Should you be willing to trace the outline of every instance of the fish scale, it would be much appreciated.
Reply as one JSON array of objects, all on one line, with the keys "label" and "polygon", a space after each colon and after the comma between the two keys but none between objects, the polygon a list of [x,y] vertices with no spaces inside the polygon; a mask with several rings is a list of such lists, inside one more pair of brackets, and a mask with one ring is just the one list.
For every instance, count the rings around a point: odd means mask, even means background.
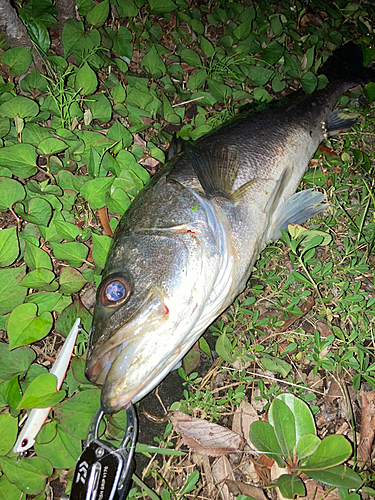
[{"label": "fish scale", "polygon": [[[288,223],[301,223],[325,208],[323,194],[308,190],[295,194],[310,160],[323,138],[329,131],[332,111],[340,95],[362,79],[374,79],[374,70],[362,68],[361,48],[351,43],[334,53],[326,66],[328,79],[332,70],[335,77],[326,88],[310,95],[292,94],[286,101],[267,110],[241,116],[202,138],[167,163],[163,172],[138,196],[124,216],[115,233],[103,274],[103,280],[98,290],[85,373],[92,383],[102,383],[101,404],[105,413],[113,413],[139,400],[155,387],[186,353],[203,332],[245,287],[253,266],[260,252],[269,240],[276,239]],[[353,121],[338,120],[335,116],[335,125],[344,128],[351,125]],[[348,52],[356,54],[348,58],[358,64],[349,71],[347,66]],[[106,292],[114,287],[122,291],[118,297]]]}]

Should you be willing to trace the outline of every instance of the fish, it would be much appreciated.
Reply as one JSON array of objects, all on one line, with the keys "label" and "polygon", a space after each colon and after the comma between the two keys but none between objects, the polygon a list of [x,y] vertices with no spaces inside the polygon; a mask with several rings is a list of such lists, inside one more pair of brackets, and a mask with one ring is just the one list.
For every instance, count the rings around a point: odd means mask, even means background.
[{"label": "fish", "polygon": [[190,349],[205,330],[234,300],[245,288],[256,260],[267,243],[280,237],[280,230],[291,224],[301,224],[327,207],[324,194],[313,190],[296,191],[312,157],[323,139],[332,132],[350,127],[353,122],[341,118],[334,108],[340,96],[357,83],[374,80],[375,70],[363,67],[362,48],[350,42],[337,50],[324,64],[321,71],[329,80],[328,86],[309,95],[292,94],[286,102],[259,112],[245,113],[191,144],[187,144],[184,151],[167,162],[163,171],[138,195],[122,218],[115,232],[98,290],[86,362],[86,376],[90,382],[101,386],[101,406],[105,413],[112,414],[138,401],[158,385]]}]

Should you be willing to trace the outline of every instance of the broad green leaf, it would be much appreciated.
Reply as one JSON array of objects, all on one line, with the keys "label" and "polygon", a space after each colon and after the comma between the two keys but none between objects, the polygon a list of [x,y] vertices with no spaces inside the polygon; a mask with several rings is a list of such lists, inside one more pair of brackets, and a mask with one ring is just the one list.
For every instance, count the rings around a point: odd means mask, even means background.
[{"label": "broad green leaf", "polygon": [[253,85],[257,87],[257,86],[261,86],[266,84],[271,77],[273,76],[274,72],[275,71],[263,67],[257,66],[250,68],[249,76]]},{"label": "broad green leaf", "polygon": [[17,419],[13,417],[9,414],[0,414],[0,455],[4,455],[8,454],[11,450],[14,444],[17,437],[18,429],[18,423]]},{"label": "broad green leaf", "polygon": [[[297,443],[303,435],[308,434],[316,434],[316,429],[314,419],[311,411],[308,405],[304,401],[289,393],[280,394],[277,398],[285,403],[289,408],[292,412],[294,416],[296,425],[296,439]],[[269,422],[272,424],[272,421]]]},{"label": "broad green leaf", "polygon": [[21,83],[22,90],[26,92],[32,92],[31,88],[32,89],[36,89],[42,92],[46,92],[48,88],[47,80],[41,74],[36,68],[35,70],[25,76]]},{"label": "broad green leaf", "polygon": [[86,17],[86,21],[91,25],[97,27],[101,27],[105,22],[109,14],[109,0],[104,0],[99,3],[91,10],[87,13]]},{"label": "broad green leaf", "polygon": [[53,469],[50,463],[42,457],[31,457],[18,460],[18,457],[11,458],[5,457],[0,457],[0,463],[3,471],[11,483],[15,484],[20,490],[29,495],[35,495],[41,492],[44,488],[48,477],[52,475]]},{"label": "broad green leaf", "polygon": [[22,281],[21,284],[23,286],[34,289],[52,292],[57,290],[58,286],[57,282],[53,280],[55,280],[55,276],[53,272],[47,269],[43,268],[38,268],[28,273]]},{"label": "broad green leaf", "polygon": [[274,431],[284,457],[292,458],[293,454],[293,449],[296,443],[296,428],[294,415],[287,405],[282,401],[275,398],[271,405],[269,413],[272,415],[272,424],[274,428]]},{"label": "broad green leaf", "polygon": [[40,20],[34,18],[28,18],[26,22],[27,29],[30,36],[33,41],[42,53],[46,54],[48,52],[51,43],[48,31],[46,27]]},{"label": "broad green leaf", "polygon": [[70,399],[62,402],[55,407],[55,413],[57,418],[68,433],[79,439],[85,439],[88,427],[93,416],[100,404],[100,389],[89,389],[77,394]]},{"label": "broad green leaf", "polygon": [[138,11],[137,7],[134,4],[132,0],[115,0],[115,4],[120,17],[134,17],[137,15]]},{"label": "broad green leaf", "polygon": [[78,21],[75,19],[68,19],[65,23],[63,30],[62,37],[62,42],[64,49],[64,56],[68,57],[72,52],[73,47],[84,33],[84,26],[82,21]]},{"label": "broad green leaf", "polygon": [[304,89],[307,94],[310,94],[316,89],[318,82],[316,75],[309,71],[303,75],[301,79],[301,82]]},{"label": "broad green leaf", "polygon": [[52,211],[51,205],[43,198],[35,197],[36,198],[31,198],[28,202],[27,208],[26,212],[23,203],[19,202],[14,206],[14,211],[21,217],[25,220],[34,224],[45,226],[47,226],[49,221],[51,217]]},{"label": "broad green leaf", "polygon": [[315,452],[311,455],[303,462],[303,466],[299,467],[299,470],[311,471],[329,468],[344,462],[352,454],[352,447],[345,437],[341,435],[329,435],[322,440]]},{"label": "broad green leaf", "polygon": [[272,65],[279,61],[284,52],[284,47],[281,45],[276,41],[273,41],[263,50],[262,55],[262,59],[268,63],[268,64]]},{"label": "broad green leaf", "polygon": [[33,270],[38,268],[42,268],[50,270],[53,268],[51,259],[48,253],[44,250],[38,247],[29,241],[26,241],[26,245],[25,249],[24,258],[25,262],[30,269]]},{"label": "broad green leaf", "polygon": [[[65,303],[66,298],[71,302],[71,298],[63,297],[61,292],[48,292],[42,291],[26,296],[25,303],[31,302],[36,304],[38,307],[38,313],[41,313],[45,311],[54,311],[61,312],[60,306],[61,302]],[[69,303],[65,305],[64,304],[63,309],[69,304]]]},{"label": "broad green leaf", "polygon": [[55,225],[57,231],[63,238],[64,239],[68,241],[75,241],[76,239],[79,235],[81,231],[80,230],[77,226],[68,222],[62,221],[57,221],[56,220]]},{"label": "broad green leaf", "polygon": [[16,96],[4,103],[0,107],[0,116],[12,118],[19,116],[20,118],[33,117],[37,115],[39,111],[39,107],[36,102],[26,97],[20,96]]},{"label": "broad green leaf", "polygon": [[296,495],[301,496],[305,496],[305,487],[303,482],[298,476],[286,474],[283,474],[277,478],[276,484],[280,491],[281,495],[285,498],[292,499],[296,497]]},{"label": "broad green leaf", "polygon": [[40,375],[33,380],[26,389],[21,401],[18,405],[18,409],[47,408],[55,405],[65,398],[65,391],[62,390],[57,392],[57,377],[50,373],[46,373]]},{"label": "broad green leaf", "polygon": [[356,489],[360,488],[363,482],[360,476],[353,470],[345,465],[338,465],[338,466],[330,468],[326,470],[306,471],[306,474],[310,477],[322,483],[340,488],[351,489]]},{"label": "broad green leaf", "polygon": [[83,263],[83,262],[87,257],[89,250],[87,246],[82,243],[76,242],[68,242],[66,243],[51,243],[51,245],[55,258],[59,260],[63,260],[67,261],[70,266],[75,267],[80,267]]},{"label": "broad green leaf", "polygon": [[370,104],[375,100],[375,83],[373,82],[369,82],[364,89],[365,94]]},{"label": "broad green leaf", "polygon": [[52,315],[48,312],[44,312],[37,316],[37,306],[32,303],[26,303],[20,305],[14,309],[10,315],[7,326],[7,331],[9,339],[9,349],[13,349],[18,346],[25,345],[38,341],[47,335],[51,329],[53,324],[53,320]]},{"label": "broad green leaf", "polygon": [[18,488],[14,484],[10,483],[5,474],[3,474],[0,478],[0,499],[3,500],[24,500],[26,499],[26,495]]},{"label": "broad green leaf", "polygon": [[101,268],[104,268],[107,256],[112,240],[110,237],[102,235],[97,235],[93,233],[92,237],[93,241],[93,258],[97,266]]},{"label": "broad green leaf", "polygon": [[156,13],[163,13],[170,12],[176,9],[177,9],[177,7],[175,3],[171,0],[149,0],[149,2],[148,2],[150,6],[152,11]]},{"label": "broad green leaf", "polygon": [[32,61],[32,49],[21,47],[16,47],[8,49],[4,52],[1,58],[1,62],[6,65],[10,67],[11,73],[14,75],[20,75],[26,73]]},{"label": "broad green leaf", "polygon": [[274,429],[270,423],[266,422],[256,421],[251,424],[249,436],[251,441],[257,450],[273,458],[277,462],[280,467],[284,467],[285,465],[281,457],[281,449],[276,437]]},{"label": "broad green leaf", "polygon": [[28,347],[22,347],[9,351],[8,345],[4,343],[0,343],[0,380],[8,380],[15,376],[19,375],[22,377],[27,371],[34,360],[36,356],[35,351]]},{"label": "broad green leaf", "polygon": [[181,53],[181,57],[183,61],[192,66],[198,67],[200,68],[202,67],[202,63],[199,55],[194,50],[190,49],[182,49]]},{"label": "broad green leaf", "polygon": [[44,444],[35,444],[34,447],[37,455],[46,458],[51,463],[54,468],[63,469],[67,469],[75,466],[81,452],[81,440],[74,437],[70,434],[68,434],[61,424],[57,424],[56,428],[57,432],[53,440]]},{"label": "broad green leaf", "polygon": [[56,331],[65,337],[67,337],[77,317],[81,318],[81,323],[87,334],[90,330],[92,321],[92,316],[90,312],[86,309],[80,301],[75,301],[63,310],[61,314],[56,323]]},{"label": "broad green leaf", "polygon": [[0,210],[4,211],[11,207],[18,201],[23,200],[25,196],[25,192],[24,188],[21,183],[11,178],[7,177],[0,177]]},{"label": "broad green leaf", "polygon": [[117,142],[122,141],[123,148],[127,148],[131,145],[133,141],[133,137],[126,127],[116,119],[114,123],[108,131],[107,133],[107,137]]},{"label": "broad green leaf", "polygon": [[41,141],[38,145],[38,150],[39,154],[50,155],[59,153],[67,149],[68,145],[63,141],[59,139],[52,137],[48,137]]},{"label": "broad green leaf", "polygon": [[215,349],[216,353],[224,360],[230,363],[234,363],[234,359],[231,350],[231,344],[226,334],[222,333],[218,338],[216,342]]},{"label": "broad green leaf", "polygon": [[24,277],[26,273],[26,267],[24,265],[18,268],[0,269],[0,314],[5,314],[12,311],[17,306],[22,303],[27,293],[27,289],[19,285],[20,282]]},{"label": "broad green leaf", "polygon": [[62,293],[69,294],[76,293],[85,285],[86,281],[84,277],[82,276],[80,272],[73,268],[69,267],[63,267],[61,270],[59,280],[60,286],[60,290]]},{"label": "broad green leaf", "polygon": [[181,497],[182,497],[187,494],[192,492],[196,487],[200,475],[198,470],[193,471],[195,472],[190,473],[181,491],[180,492]]},{"label": "broad green leaf", "polygon": [[15,261],[18,256],[19,252],[19,245],[16,226],[12,228],[7,228],[0,231],[0,266],[5,267],[11,265]]},{"label": "broad green leaf", "polygon": [[92,114],[93,119],[96,119],[104,123],[110,122],[112,115],[112,108],[110,102],[107,97],[103,94],[96,94],[91,96],[90,95],[90,99],[86,100],[85,104],[90,110]]},{"label": "broad green leaf", "polygon": [[126,94],[124,88],[121,83],[120,81],[111,91],[111,96],[115,103],[121,103],[125,100]]},{"label": "broad green leaf", "polygon": [[22,395],[18,376],[16,375],[8,381],[7,386],[6,395],[7,404],[10,408],[10,413],[13,417],[17,417],[19,414],[19,410],[16,409],[20,400],[21,400]]},{"label": "broad green leaf", "polygon": [[207,73],[206,68],[201,68],[188,80],[187,85],[186,85],[189,90],[195,90],[201,87],[205,84],[207,77]]},{"label": "broad green leaf", "polygon": [[321,441],[316,434],[305,434],[300,437],[296,447],[297,455],[299,460],[305,458],[315,452]]},{"label": "broad green leaf", "polygon": [[77,73],[75,79],[75,90],[81,94],[81,95],[86,96],[92,94],[96,91],[98,85],[98,81],[95,72],[91,68],[87,62],[81,68]]},{"label": "broad green leaf", "polygon": [[36,162],[37,155],[34,146],[27,144],[16,144],[0,148],[0,165],[9,168],[14,175],[21,178],[27,178],[37,173]]},{"label": "broad green leaf", "polygon": [[260,358],[260,362],[264,369],[271,371],[275,373],[280,373],[285,378],[292,368],[293,367],[285,361],[279,358],[270,355],[266,353],[262,353],[262,357]]},{"label": "broad green leaf", "polygon": [[98,178],[87,181],[82,187],[80,191],[85,200],[89,202],[91,208],[96,209],[103,207],[105,204],[106,193],[109,192],[109,189],[113,181],[113,177],[101,177],[103,178]]},{"label": "broad green leaf", "polygon": [[115,188],[111,194],[107,193],[106,203],[109,211],[114,214],[118,214],[123,216],[126,211],[129,207],[131,202],[129,197],[126,193],[122,188]]},{"label": "broad green leaf", "polygon": [[155,79],[159,78],[166,74],[166,69],[165,65],[159,55],[154,45],[153,45],[151,49],[144,57],[141,62],[141,67],[150,74]]}]

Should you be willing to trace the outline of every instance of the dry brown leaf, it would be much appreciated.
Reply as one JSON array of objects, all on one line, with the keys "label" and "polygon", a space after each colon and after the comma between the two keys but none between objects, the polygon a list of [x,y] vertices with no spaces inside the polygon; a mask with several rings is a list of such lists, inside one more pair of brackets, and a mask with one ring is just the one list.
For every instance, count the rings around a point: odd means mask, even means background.
[{"label": "dry brown leaf", "polygon": [[171,419],[174,429],[181,434],[183,443],[192,449],[204,455],[213,456],[219,456],[230,453],[235,453],[243,449],[244,443],[241,436],[227,428],[190,416],[178,411],[174,411],[171,416]]},{"label": "dry brown leaf", "polygon": [[361,391],[361,429],[359,441],[358,452],[360,457],[363,461],[367,461],[371,458],[371,454],[375,433],[375,391],[367,392]]},{"label": "dry brown leaf", "polygon": [[336,489],[329,493],[325,492],[322,487],[321,483],[312,479],[308,479],[304,481],[306,488],[306,492],[307,492],[305,497],[297,497],[301,500],[320,500],[322,497],[325,500],[340,500],[340,497]]},{"label": "dry brown leaf", "polygon": [[254,499],[255,500],[268,500],[264,493],[262,488],[250,485],[249,484],[237,481],[227,480],[226,483],[228,487],[230,492],[236,496],[240,494],[245,495]]},{"label": "dry brown leaf", "polygon": [[215,484],[218,489],[223,500],[230,500],[231,497],[228,486],[225,483],[225,481],[230,480],[234,481],[234,477],[232,468],[228,459],[224,455],[217,460],[217,461],[212,468],[212,472],[215,482]]},{"label": "dry brown leaf", "polygon": [[254,451],[255,449],[251,442],[249,438],[250,426],[252,423],[259,420],[258,414],[254,408],[248,401],[242,401],[234,414],[232,426],[232,430],[241,436],[248,446]]},{"label": "dry brown leaf", "polygon": [[102,207],[103,208],[98,209],[98,213],[100,221],[105,232],[107,236],[113,236],[113,231],[110,225],[109,220],[107,208],[106,206]]}]

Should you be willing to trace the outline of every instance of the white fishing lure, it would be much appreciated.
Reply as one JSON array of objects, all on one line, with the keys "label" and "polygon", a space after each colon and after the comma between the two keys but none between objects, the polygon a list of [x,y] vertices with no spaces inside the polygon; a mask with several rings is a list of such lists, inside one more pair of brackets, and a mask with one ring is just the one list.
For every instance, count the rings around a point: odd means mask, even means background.
[{"label": "white fishing lure", "polygon": [[[16,453],[23,453],[34,445],[36,437],[47,417],[51,408],[32,409],[25,423],[14,447],[13,451]],[[65,376],[75,344],[77,336],[80,330],[80,318],[77,318],[51,370],[50,373],[55,375],[57,379],[57,390],[59,390],[61,386]]]}]

